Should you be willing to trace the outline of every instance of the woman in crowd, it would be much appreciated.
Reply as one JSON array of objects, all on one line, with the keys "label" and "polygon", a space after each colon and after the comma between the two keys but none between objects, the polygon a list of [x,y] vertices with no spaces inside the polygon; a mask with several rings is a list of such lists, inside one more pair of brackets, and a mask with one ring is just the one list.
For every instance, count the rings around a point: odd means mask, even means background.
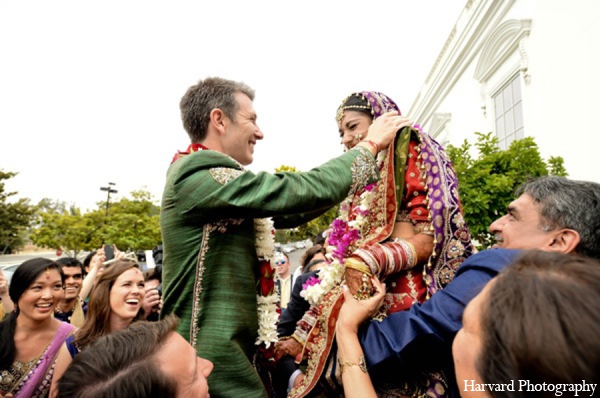
[{"label": "woman in crowd", "polygon": [[[299,323],[291,339],[284,340],[278,347],[279,353],[296,356],[305,344],[308,370],[302,384],[291,392],[291,396],[302,396],[311,391],[324,376],[327,380],[324,386],[337,386],[341,381],[339,370],[331,364],[335,359],[334,326],[342,297],[341,280],[345,279],[352,294],[361,299],[367,299],[373,292],[371,277],[377,276],[386,282],[389,289],[378,317],[384,317],[390,313],[408,309],[413,303],[422,302],[449,283],[460,264],[473,252],[469,230],[465,225],[458,193],[458,182],[450,161],[443,148],[428,135],[417,128],[406,127],[398,132],[396,140],[378,154],[380,181],[348,197],[340,206],[340,216],[333,222],[327,242],[332,264],[319,273],[320,285],[306,289],[306,297],[310,298],[312,306]],[[362,142],[372,121],[387,111],[399,111],[398,106],[388,97],[378,92],[360,92],[348,96],[338,109],[336,117],[342,142],[347,150]],[[438,371],[417,376],[418,380],[406,380],[398,384],[403,387],[386,387],[390,393],[405,395],[436,394],[446,389],[445,379]]]},{"label": "woman in crowd", "polygon": [[136,261],[120,260],[113,265],[107,267],[99,278],[91,293],[86,319],[82,327],[68,341],[69,352],[74,356],[99,337],[127,327],[133,322],[144,318],[144,312],[142,308],[145,296],[145,283],[143,274]]},{"label": "woman in crowd", "polygon": [[42,258],[34,258],[23,263],[15,270],[9,289],[9,295],[16,308],[0,324],[0,339],[2,346],[0,353],[0,397],[45,397],[53,393],[56,387],[56,382],[72,360],[64,342],[74,329],[72,325],[61,322],[53,317],[55,307],[61,299],[63,292],[63,281],[56,262]]}]

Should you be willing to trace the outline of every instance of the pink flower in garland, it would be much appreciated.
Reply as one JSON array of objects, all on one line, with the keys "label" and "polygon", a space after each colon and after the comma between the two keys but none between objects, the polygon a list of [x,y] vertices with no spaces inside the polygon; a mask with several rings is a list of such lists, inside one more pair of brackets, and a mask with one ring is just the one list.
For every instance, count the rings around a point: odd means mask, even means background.
[{"label": "pink flower in garland", "polygon": [[302,286],[303,290],[305,290],[308,288],[306,287],[313,286],[321,283],[320,279],[314,276],[311,276]]},{"label": "pink flower in garland", "polygon": [[364,187],[365,191],[370,192],[376,187],[377,183],[372,183]]},{"label": "pink flower in garland", "polygon": [[329,244],[334,247],[332,255],[341,262],[343,262],[347,254],[347,247],[361,237],[358,230],[348,228],[348,224],[344,221],[339,219],[335,219],[332,224],[333,230],[329,237]]}]

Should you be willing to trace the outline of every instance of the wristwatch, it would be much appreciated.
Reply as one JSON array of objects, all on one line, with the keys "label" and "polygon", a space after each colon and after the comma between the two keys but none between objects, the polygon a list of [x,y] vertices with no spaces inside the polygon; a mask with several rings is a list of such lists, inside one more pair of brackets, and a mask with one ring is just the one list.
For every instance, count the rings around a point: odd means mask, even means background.
[{"label": "wristwatch", "polygon": [[367,374],[367,370],[366,363],[364,355],[361,355],[359,359],[358,363],[353,362],[349,361],[345,361],[341,358],[338,358],[338,362],[340,367],[340,374],[343,374],[344,368],[347,367],[354,366],[358,366],[361,371]]}]

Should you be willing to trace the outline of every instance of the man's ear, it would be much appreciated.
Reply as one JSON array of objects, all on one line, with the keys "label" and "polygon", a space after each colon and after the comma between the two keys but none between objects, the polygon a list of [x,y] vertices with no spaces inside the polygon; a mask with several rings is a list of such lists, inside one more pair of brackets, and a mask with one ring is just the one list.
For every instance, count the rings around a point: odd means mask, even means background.
[{"label": "man's ear", "polygon": [[563,229],[556,232],[554,239],[550,246],[551,250],[564,253],[573,253],[576,249],[580,242],[580,236],[578,232],[574,230],[570,229]]},{"label": "man's ear", "polygon": [[222,110],[218,108],[216,108],[211,111],[210,116],[210,125],[213,127],[222,135],[225,133],[226,121],[226,116]]}]

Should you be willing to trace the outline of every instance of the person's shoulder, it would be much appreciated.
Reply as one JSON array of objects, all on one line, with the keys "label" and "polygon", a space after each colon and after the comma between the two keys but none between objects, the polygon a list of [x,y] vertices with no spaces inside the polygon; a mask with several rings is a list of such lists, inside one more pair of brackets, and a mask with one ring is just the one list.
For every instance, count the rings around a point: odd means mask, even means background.
[{"label": "person's shoulder", "polygon": [[170,171],[187,172],[191,169],[204,169],[209,170],[215,168],[225,168],[238,170],[242,170],[242,166],[229,156],[217,151],[207,150],[203,150],[185,156],[174,162],[170,167]]},{"label": "person's shoulder", "polygon": [[458,271],[462,273],[471,268],[481,268],[499,271],[512,262],[518,254],[522,252],[521,250],[494,248],[490,249],[484,250],[474,254],[465,260]]}]

